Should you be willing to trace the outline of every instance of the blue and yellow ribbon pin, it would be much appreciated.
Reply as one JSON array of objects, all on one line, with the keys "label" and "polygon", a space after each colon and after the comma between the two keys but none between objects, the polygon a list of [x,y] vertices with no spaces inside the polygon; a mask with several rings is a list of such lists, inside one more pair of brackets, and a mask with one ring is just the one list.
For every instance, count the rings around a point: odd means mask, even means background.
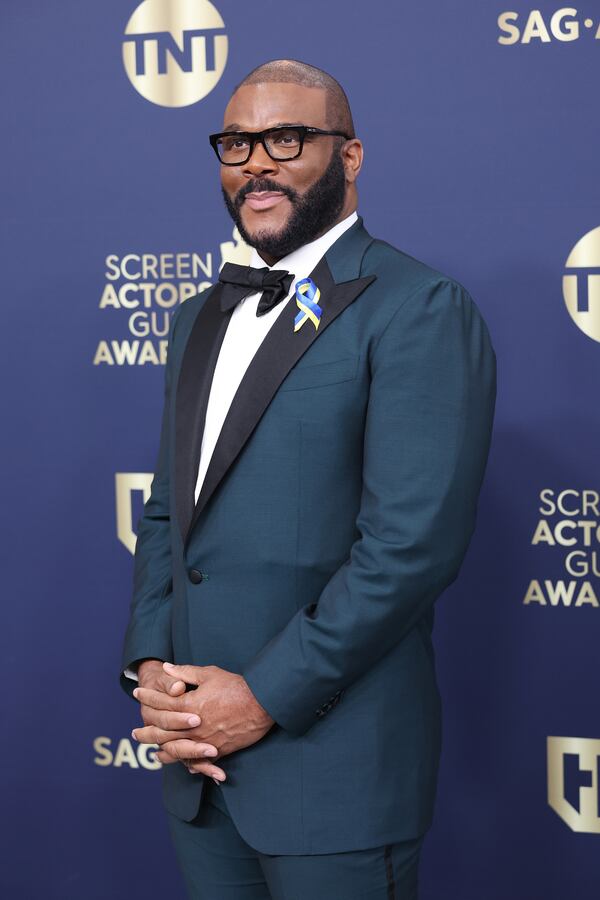
[{"label": "blue and yellow ribbon pin", "polygon": [[310,319],[313,323],[316,331],[318,328],[322,313],[322,309],[318,304],[320,297],[320,290],[310,278],[306,278],[297,282],[295,290],[296,299],[296,303],[299,309],[294,321],[294,331],[296,332],[301,328],[304,323]]}]

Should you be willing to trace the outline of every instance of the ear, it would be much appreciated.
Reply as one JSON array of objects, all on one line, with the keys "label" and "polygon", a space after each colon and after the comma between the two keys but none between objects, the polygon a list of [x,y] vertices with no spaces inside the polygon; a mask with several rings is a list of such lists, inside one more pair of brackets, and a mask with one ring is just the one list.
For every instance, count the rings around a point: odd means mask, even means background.
[{"label": "ear", "polygon": [[346,177],[346,181],[353,184],[357,178],[361,168],[363,160],[363,146],[361,141],[355,137],[345,142],[341,151]]}]

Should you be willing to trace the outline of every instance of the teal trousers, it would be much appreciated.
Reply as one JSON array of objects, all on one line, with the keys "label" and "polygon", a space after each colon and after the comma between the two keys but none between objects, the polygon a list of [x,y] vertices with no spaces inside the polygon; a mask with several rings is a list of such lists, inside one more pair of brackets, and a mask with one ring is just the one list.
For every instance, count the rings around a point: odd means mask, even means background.
[{"label": "teal trousers", "polygon": [[207,787],[198,816],[189,824],[169,814],[169,824],[179,862],[191,900],[418,900],[418,865],[424,835],[412,840],[363,850],[321,855],[269,855],[256,851],[244,841],[230,817],[220,788],[207,778]]}]

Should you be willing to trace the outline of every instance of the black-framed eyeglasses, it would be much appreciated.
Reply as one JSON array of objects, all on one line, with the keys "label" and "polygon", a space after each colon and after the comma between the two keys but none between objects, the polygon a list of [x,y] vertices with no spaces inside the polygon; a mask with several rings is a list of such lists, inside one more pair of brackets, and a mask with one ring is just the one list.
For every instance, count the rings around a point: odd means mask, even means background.
[{"label": "black-framed eyeglasses", "polygon": [[257,142],[261,143],[269,156],[276,161],[285,161],[297,158],[301,155],[306,135],[330,135],[343,137],[350,141],[350,136],[343,132],[335,130],[331,131],[303,125],[286,125],[271,128],[256,132],[247,132],[229,131],[209,135],[209,140],[220,162],[224,165],[232,166],[245,164],[250,158]]}]

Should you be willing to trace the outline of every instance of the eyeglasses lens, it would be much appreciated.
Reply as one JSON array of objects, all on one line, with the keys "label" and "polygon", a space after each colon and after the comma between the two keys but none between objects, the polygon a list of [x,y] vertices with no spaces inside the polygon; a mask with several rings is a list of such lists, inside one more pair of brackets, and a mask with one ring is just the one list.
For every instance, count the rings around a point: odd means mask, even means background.
[{"label": "eyeglasses lens", "polygon": [[[281,128],[269,131],[265,136],[265,142],[269,155],[276,160],[286,160],[298,156],[302,143],[301,136],[297,129],[289,128]],[[223,163],[242,164],[248,160],[250,153],[250,141],[248,137],[240,133],[222,136],[218,143],[219,155]]]}]

